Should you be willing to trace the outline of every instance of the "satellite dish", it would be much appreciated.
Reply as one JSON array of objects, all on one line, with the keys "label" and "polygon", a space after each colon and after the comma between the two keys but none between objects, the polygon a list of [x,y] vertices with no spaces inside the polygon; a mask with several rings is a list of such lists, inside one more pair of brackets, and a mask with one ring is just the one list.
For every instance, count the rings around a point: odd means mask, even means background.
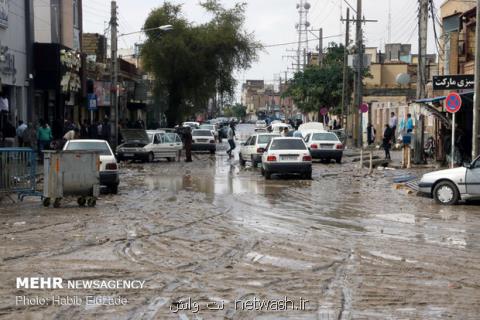
[{"label": "satellite dish", "polygon": [[310,25],[310,22],[307,21],[305,24],[305,25],[307,28],[310,27],[311,23]]},{"label": "satellite dish", "polygon": [[296,8],[299,9],[300,6],[297,2]]},{"label": "satellite dish", "polygon": [[307,10],[309,10],[311,7],[310,3],[306,2],[304,5],[304,9]]},{"label": "satellite dish", "polygon": [[410,75],[406,73],[401,73],[396,76],[396,83],[400,85],[406,85],[410,83],[411,79]]}]

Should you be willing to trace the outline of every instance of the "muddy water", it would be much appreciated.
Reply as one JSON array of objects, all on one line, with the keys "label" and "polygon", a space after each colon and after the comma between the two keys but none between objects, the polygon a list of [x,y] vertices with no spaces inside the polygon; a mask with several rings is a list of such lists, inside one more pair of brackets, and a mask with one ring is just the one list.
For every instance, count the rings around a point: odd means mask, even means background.
[{"label": "muddy water", "polygon": [[[280,176],[266,182],[256,168],[239,168],[238,159],[228,160],[221,147],[216,155],[196,154],[193,163],[128,164],[122,167],[122,182],[119,196],[103,196],[95,209],[79,209],[72,203],[59,210],[41,208],[37,199],[0,207],[1,244],[0,285],[0,316],[7,319],[65,319],[319,319],[477,319],[480,312],[480,218],[478,206],[439,207],[429,199],[419,198],[393,188],[392,179],[381,172],[368,176],[348,161],[342,165],[315,163],[312,182]],[[43,291],[15,289],[15,276],[59,276],[65,279],[138,279],[146,281],[146,288],[139,290],[74,290],[62,289]],[[128,299],[126,306],[24,306],[15,304],[16,295],[52,295],[74,295],[121,296]],[[256,298],[274,302],[285,297],[298,304],[301,298],[309,301],[300,310],[272,311],[242,309],[242,303]],[[186,310],[174,310],[188,300],[195,303]],[[223,303],[223,310],[212,310],[211,302]]]}]

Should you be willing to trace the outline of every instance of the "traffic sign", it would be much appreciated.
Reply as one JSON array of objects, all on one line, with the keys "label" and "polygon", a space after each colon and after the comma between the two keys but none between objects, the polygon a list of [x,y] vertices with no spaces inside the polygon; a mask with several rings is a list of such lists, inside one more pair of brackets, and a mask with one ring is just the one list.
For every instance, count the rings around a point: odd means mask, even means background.
[{"label": "traffic sign", "polygon": [[446,111],[453,114],[459,111],[462,105],[462,100],[459,94],[455,92],[452,92],[447,96],[445,104],[446,108]]},{"label": "traffic sign", "polygon": [[88,110],[92,111],[96,111],[98,107],[97,106],[97,96],[94,94],[88,94]]},{"label": "traffic sign", "polygon": [[361,114],[362,113],[367,113],[369,110],[369,105],[367,103],[363,103],[360,107]]},{"label": "traffic sign", "polygon": [[328,114],[328,108],[324,107],[320,109],[320,113],[323,117],[324,116]]}]

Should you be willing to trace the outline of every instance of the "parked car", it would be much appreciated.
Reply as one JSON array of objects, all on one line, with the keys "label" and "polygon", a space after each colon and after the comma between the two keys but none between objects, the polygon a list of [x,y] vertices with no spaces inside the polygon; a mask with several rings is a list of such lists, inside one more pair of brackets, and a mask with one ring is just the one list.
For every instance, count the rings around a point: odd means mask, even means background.
[{"label": "parked car", "polygon": [[313,131],[326,131],[324,126],[323,123],[319,122],[306,122],[308,123],[303,123],[298,126],[298,131],[301,132],[304,137],[305,137],[306,133]]},{"label": "parked car", "polygon": [[210,130],[198,129],[192,131],[192,139],[193,137],[192,146],[192,151],[209,151],[213,155],[216,151],[216,143],[215,138],[213,134]]},{"label": "parked car", "polygon": [[288,128],[288,131],[293,133],[293,127],[289,124],[284,123],[280,122],[272,122],[272,124],[268,127],[269,131],[273,133],[280,134],[286,129],[284,128]]},{"label": "parked car", "polygon": [[299,174],[304,178],[311,179],[312,175],[312,158],[308,149],[302,138],[276,137],[271,139],[262,156],[262,167],[261,171],[266,179],[270,179],[273,174]]},{"label": "parked car", "polygon": [[323,159],[329,162],[334,158],[337,163],[341,163],[343,155],[344,147],[336,134],[331,132],[323,131],[309,131],[304,138],[306,144],[310,151],[311,155],[314,159]]},{"label": "parked car", "polygon": [[239,159],[240,165],[244,166],[247,161],[251,161],[252,167],[257,167],[258,164],[262,162],[262,155],[267,145],[273,137],[280,137],[280,134],[266,133],[259,133],[251,136],[247,139],[245,143],[242,143],[239,154]]},{"label": "parked car", "polygon": [[107,186],[111,193],[118,194],[119,177],[117,161],[112,150],[109,145],[107,141],[103,140],[69,140],[64,144],[63,150],[67,150],[71,151],[80,150],[98,151],[100,159],[100,174],[99,181],[101,185]]},{"label": "parked car", "polygon": [[169,161],[175,161],[179,151],[182,150],[183,146],[181,139],[176,133],[166,132],[157,130],[147,131],[140,129],[128,129],[121,132],[125,142],[117,147],[117,157],[119,161],[128,160],[136,160],[152,162],[157,159],[165,158]]},{"label": "parked car", "polygon": [[445,205],[452,205],[458,203],[459,200],[467,200],[480,199],[480,156],[471,163],[468,163],[461,167],[428,173],[423,175],[418,185],[419,187],[419,192],[434,198],[437,203]]}]

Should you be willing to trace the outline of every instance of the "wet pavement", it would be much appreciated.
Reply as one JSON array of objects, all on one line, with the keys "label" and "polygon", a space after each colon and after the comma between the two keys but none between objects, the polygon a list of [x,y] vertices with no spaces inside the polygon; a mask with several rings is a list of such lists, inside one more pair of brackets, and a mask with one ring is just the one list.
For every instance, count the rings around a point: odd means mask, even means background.
[{"label": "wet pavement", "polygon": [[[196,154],[192,163],[179,162],[131,163],[123,165],[119,195],[103,195],[95,208],[78,208],[75,202],[66,203],[59,209],[43,208],[37,198],[14,204],[4,200],[0,207],[1,242],[0,249],[0,317],[7,319],[325,319],[478,319],[480,312],[480,212],[478,204],[466,204],[450,207],[437,206],[431,199],[417,197],[406,190],[394,188],[393,177],[398,171],[376,171],[371,175],[346,158],[343,165],[314,163],[313,180],[300,180],[290,177],[277,177],[266,182],[257,169],[240,167],[237,159],[230,160],[221,149],[216,155]],[[58,289],[50,290],[16,289],[15,277],[60,277],[64,279],[145,280],[144,289]],[[48,297],[53,295],[86,297],[92,295],[107,299],[121,297],[129,301],[124,305],[47,305],[16,303],[16,296]],[[247,303],[256,299],[272,302],[288,299],[295,305],[285,311],[263,308],[252,310]],[[245,136],[251,128],[241,126],[240,133]]]}]

